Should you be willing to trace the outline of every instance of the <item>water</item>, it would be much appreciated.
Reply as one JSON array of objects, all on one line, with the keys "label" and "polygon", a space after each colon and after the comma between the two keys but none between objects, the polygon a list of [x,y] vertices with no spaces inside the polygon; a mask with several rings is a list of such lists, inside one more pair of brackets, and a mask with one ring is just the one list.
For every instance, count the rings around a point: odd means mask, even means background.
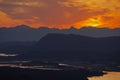
[{"label": "water", "polygon": [[120,80],[120,72],[107,72],[107,74],[99,77],[90,77],[89,80]]},{"label": "water", "polygon": [[16,54],[12,54],[0,53],[0,57],[14,57],[18,55]]}]

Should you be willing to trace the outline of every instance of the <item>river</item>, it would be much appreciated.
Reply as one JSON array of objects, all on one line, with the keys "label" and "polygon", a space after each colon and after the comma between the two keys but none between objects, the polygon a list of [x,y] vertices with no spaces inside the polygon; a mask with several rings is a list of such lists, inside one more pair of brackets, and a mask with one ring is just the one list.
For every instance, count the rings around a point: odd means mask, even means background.
[{"label": "river", "polygon": [[106,72],[108,73],[104,75],[99,77],[90,77],[87,79],[92,80],[120,80],[120,72]]}]

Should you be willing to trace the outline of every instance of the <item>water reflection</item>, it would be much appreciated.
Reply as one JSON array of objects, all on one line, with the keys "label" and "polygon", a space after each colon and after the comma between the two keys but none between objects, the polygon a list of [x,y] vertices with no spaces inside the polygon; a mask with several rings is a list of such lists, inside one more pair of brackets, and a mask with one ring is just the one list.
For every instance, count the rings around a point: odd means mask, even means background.
[{"label": "water reflection", "polygon": [[0,64],[0,67],[6,67],[6,66],[14,68],[20,68],[29,69],[33,69],[46,70],[62,70],[57,68],[52,67],[40,66],[24,66],[20,64],[19,65],[17,64]]},{"label": "water reflection", "polygon": [[99,77],[90,77],[89,80],[120,80],[120,72],[107,72],[107,74],[103,76]]},{"label": "water reflection", "polygon": [[18,55],[16,54],[10,54],[0,53],[0,57],[14,57]]}]

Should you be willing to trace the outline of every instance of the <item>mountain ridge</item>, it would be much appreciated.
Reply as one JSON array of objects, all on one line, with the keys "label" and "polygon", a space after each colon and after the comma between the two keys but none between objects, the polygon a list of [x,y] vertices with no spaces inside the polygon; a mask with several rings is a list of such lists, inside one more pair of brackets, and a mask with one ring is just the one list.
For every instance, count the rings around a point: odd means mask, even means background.
[{"label": "mountain ridge", "polygon": [[85,27],[80,29],[76,29],[73,27],[72,27],[69,29],[65,29],[61,30],[56,28],[52,28],[42,27],[37,29],[29,27],[30,26],[25,25],[21,25],[13,28],[0,28],[0,38],[1,38],[0,42],[19,41],[37,41],[46,35],[50,33],[57,33],[68,34],[72,34],[85,36],[92,37],[99,37],[97,38],[102,37],[109,37],[116,36],[120,36],[120,28],[115,29],[101,28],[89,28]]},{"label": "mountain ridge", "polygon": [[47,35],[38,41],[34,47],[30,50],[28,54],[26,54],[26,56],[28,59],[31,55],[32,59],[36,58],[34,59],[39,59],[44,57],[51,58],[56,58],[63,59],[63,58],[67,59],[71,58],[69,59],[75,59],[92,61],[96,60],[94,61],[115,61],[119,62],[120,61],[119,56],[120,58],[120,37],[114,37],[98,38],[94,38],[82,36],[77,35],[61,34],[49,34]]}]

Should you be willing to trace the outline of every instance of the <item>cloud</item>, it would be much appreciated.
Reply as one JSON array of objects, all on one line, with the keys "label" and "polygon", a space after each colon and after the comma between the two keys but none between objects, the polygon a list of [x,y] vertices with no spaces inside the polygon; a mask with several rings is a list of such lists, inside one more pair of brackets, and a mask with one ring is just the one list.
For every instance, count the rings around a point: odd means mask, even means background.
[{"label": "cloud", "polygon": [[10,18],[10,16],[9,16],[5,13],[1,11],[0,12],[0,25],[2,25],[2,27],[5,26],[10,26],[14,24],[15,23],[19,24],[18,23],[18,21],[15,21]]},{"label": "cloud", "polygon": [[46,5],[43,3],[44,2],[30,0],[14,0],[8,1],[10,0],[3,0],[5,1],[1,0],[0,3],[1,5],[5,5],[8,6],[6,5],[11,6],[20,6],[33,7],[41,7]]},{"label": "cloud", "polygon": [[42,23],[40,23],[38,19],[35,17],[30,18],[32,19],[16,19],[12,18],[7,14],[1,11],[0,12],[0,25],[3,25],[0,27],[12,27],[23,24],[26,24],[30,26],[37,27],[35,26],[39,27],[37,26],[42,25]]},{"label": "cloud", "polygon": [[[106,24],[107,22],[112,21],[115,23],[116,23],[114,27],[119,27],[119,23],[116,21],[114,20],[118,20],[119,17],[120,19],[120,0],[0,0],[0,8],[1,12],[5,12],[3,13],[8,15],[4,16],[7,19],[9,19],[7,25],[11,25],[9,24],[12,23],[12,25],[16,25],[19,23],[24,24],[28,24],[29,22],[29,25],[33,26],[33,25],[38,27],[42,25],[48,26],[50,27],[67,28],[68,28],[73,25],[77,23],[79,23],[79,25],[77,25],[77,28],[80,28],[84,23],[82,22],[85,22],[89,20],[90,18],[99,17],[101,18],[102,24],[104,24],[104,26],[109,25],[107,26],[111,27],[114,25],[110,25]],[[105,21],[104,17],[108,17],[110,16],[115,17],[111,19],[107,18],[105,19],[108,21]],[[2,26],[2,22],[0,25]],[[13,22],[17,21],[16,22],[16,23]]]}]

